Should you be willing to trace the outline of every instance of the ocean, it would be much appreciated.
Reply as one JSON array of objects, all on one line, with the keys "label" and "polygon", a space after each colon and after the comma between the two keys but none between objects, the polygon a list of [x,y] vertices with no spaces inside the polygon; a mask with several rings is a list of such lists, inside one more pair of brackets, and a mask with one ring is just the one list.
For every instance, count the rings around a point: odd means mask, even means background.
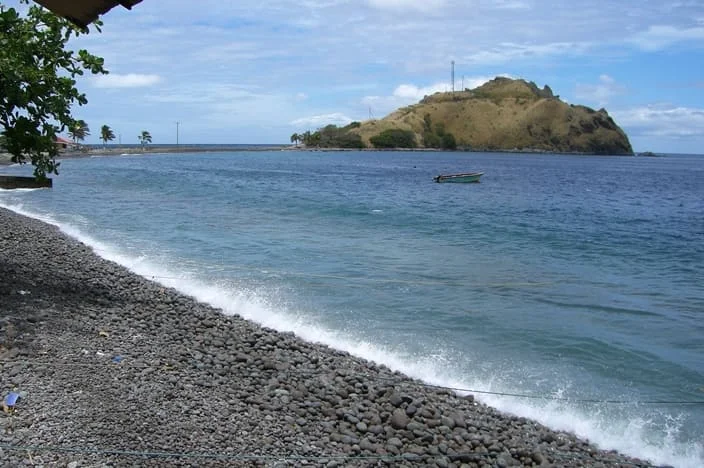
[{"label": "ocean", "polygon": [[[135,272],[244,318],[361,356],[427,382],[474,393],[477,399],[507,412],[535,419],[555,429],[571,431],[605,448],[679,467],[704,466],[704,156],[629,157],[451,152],[352,152],[243,151],[237,152],[129,155],[63,160],[52,190],[0,191],[0,206],[56,224],[69,234],[92,246],[99,255],[123,264]],[[435,184],[435,174],[485,171],[479,184]],[[31,167],[3,167],[3,173],[31,174]]]}]

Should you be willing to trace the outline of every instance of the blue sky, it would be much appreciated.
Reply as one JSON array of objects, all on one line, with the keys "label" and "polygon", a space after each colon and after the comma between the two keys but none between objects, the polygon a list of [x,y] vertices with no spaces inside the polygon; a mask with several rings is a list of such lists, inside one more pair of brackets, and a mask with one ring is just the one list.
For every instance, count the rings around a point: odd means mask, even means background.
[{"label": "blue sky", "polygon": [[104,16],[103,34],[92,33],[71,43],[104,57],[111,74],[103,78],[87,77],[79,82],[90,103],[74,110],[76,117],[86,120],[94,134],[86,141],[97,143],[100,125],[109,124],[125,143],[136,143],[140,130],[150,130],[155,143],[175,143],[178,120],[180,143],[287,143],[292,132],[314,129],[329,123],[344,124],[351,121],[383,116],[398,107],[416,102],[425,94],[450,88],[450,61],[455,60],[456,86],[474,87],[499,74],[549,85],[566,102],[606,108],[627,133],[636,151],[704,153],[704,0],[665,1],[537,0],[235,0],[168,1],[144,0],[130,11],[119,6]]}]

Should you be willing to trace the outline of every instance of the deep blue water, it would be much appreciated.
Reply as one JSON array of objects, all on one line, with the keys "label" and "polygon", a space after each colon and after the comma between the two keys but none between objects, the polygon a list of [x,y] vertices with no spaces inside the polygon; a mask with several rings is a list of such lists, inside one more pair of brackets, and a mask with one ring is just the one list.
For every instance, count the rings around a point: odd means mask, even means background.
[{"label": "deep blue water", "polygon": [[[605,447],[676,466],[703,466],[704,462],[704,156],[673,155],[661,158],[467,153],[309,152],[274,151],[105,157],[64,161],[52,190],[0,192],[0,205],[52,221],[94,247],[100,254],[232,313],[358,354],[433,383],[474,390],[549,397],[544,399],[477,394],[478,398],[501,409],[537,419],[553,427],[573,431]],[[435,174],[484,170],[480,184],[433,184]],[[13,167],[3,172],[31,172],[30,168]]]}]

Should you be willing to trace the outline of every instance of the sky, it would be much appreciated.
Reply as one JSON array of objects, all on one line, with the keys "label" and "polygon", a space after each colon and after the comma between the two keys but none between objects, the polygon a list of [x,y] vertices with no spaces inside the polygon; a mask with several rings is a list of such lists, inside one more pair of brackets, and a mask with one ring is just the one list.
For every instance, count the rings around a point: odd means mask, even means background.
[{"label": "sky", "polygon": [[[547,84],[563,101],[605,109],[628,134],[635,151],[704,153],[704,0],[659,1],[643,0],[260,0],[144,0],[130,11],[120,6],[103,16],[102,34],[94,32],[68,43],[72,49],[84,48],[103,57],[110,75],[80,78],[79,89],[87,95],[89,104],[74,109],[74,117],[85,120],[93,133],[85,142],[99,143],[100,126],[109,124],[123,144],[136,143],[142,130],[148,130],[157,144],[176,143],[177,129],[180,143],[289,143],[291,134],[328,125],[383,117],[395,109],[419,101],[424,95],[451,89],[451,62],[455,61],[455,88],[473,88],[497,76],[526,79],[542,87]],[[2,2],[13,7],[17,0]]]}]

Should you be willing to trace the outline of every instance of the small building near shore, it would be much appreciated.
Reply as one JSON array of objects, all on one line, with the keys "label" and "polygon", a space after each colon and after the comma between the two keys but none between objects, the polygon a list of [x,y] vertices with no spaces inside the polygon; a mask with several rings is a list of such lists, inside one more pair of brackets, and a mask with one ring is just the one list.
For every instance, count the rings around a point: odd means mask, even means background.
[{"label": "small building near shore", "polygon": [[58,136],[55,139],[55,144],[59,152],[74,151],[78,151],[81,149],[81,145],[65,138]]}]

